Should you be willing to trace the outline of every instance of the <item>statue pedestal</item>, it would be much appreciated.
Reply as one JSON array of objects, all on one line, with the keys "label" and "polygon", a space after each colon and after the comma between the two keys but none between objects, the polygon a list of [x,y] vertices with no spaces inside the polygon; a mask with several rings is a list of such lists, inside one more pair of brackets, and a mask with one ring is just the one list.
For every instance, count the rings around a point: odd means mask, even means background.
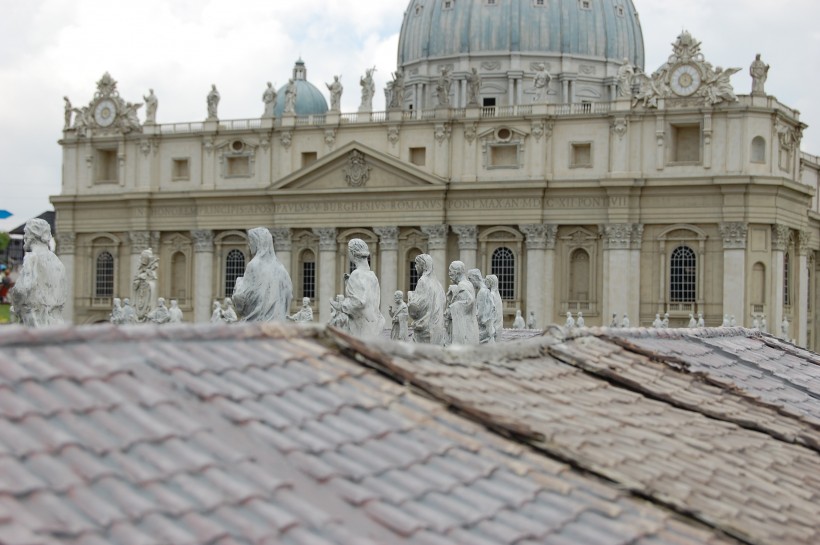
[{"label": "statue pedestal", "polygon": [[451,110],[449,106],[437,106],[435,110],[435,119],[449,119]]},{"label": "statue pedestal", "polygon": [[403,111],[400,109],[390,109],[392,110],[388,110],[388,120],[391,121],[402,121],[403,119]]},{"label": "statue pedestal", "polygon": [[285,113],[281,118],[281,127],[294,127],[296,123],[296,116],[292,113]]},{"label": "statue pedestal", "polygon": [[468,105],[465,111],[465,119],[480,119],[481,109],[482,108],[477,105]]},{"label": "statue pedestal", "polygon": [[146,136],[150,136],[160,134],[160,130],[159,126],[155,123],[150,123],[146,122],[142,128],[142,133]]},{"label": "statue pedestal", "polygon": [[325,125],[338,125],[341,119],[341,115],[339,111],[329,111],[325,117]]},{"label": "statue pedestal", "polygon": [[219,122],[217,118],[209,118],[204,121],[203,127],[204,132],[216,132],[218,129]]},{"label": "statue pedestal", "polygon": [[549,105],[545,102],[541,103],[537,103],[533,104],[532,109],[532,115],[548,115],[549,111]]},{"label": "statue pedestal", "polygon": [[271,116],[267,116],[269,117],[262,117],[261,120],[261,125],[260,125],[262,129],[272,129],[274,126],[275,118]]}]

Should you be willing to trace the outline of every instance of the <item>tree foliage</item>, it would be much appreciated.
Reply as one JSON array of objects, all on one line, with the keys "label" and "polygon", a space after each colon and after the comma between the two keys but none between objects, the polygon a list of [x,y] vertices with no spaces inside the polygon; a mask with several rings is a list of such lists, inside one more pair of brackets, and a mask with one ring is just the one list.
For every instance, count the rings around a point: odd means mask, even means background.
[{"label": "tree foliage", "polygon": [[8,246],[9,245],[11,240],[10,235],[6,232],[0,232],[0,251],[5,251]]}]

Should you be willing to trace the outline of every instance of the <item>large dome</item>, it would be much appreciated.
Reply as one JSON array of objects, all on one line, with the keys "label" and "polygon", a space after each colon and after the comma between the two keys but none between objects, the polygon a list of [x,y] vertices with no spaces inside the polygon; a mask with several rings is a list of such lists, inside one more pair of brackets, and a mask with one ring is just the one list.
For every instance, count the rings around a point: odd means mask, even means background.
[{"label": "large dome", "polygon": [[642,33],[637,13],[631,0],[411,0],[404,16],[398,51],[398,66],[405,67],[423,61],[443,60],[468,56],[477,59],[513,54],[529,56],[568,56],[621,62],[626,58],[643,70],[644,64],[644,50]]},{"label": "large dome", "polygon": [[[300,116],[318,115],[325,114],[328,110],[328,105],[324,96],[321,91],[307,80],[307,72],[305,63],[300,58],[295,64],[293,71],[293,78],[295,82],[297,91],[295,107],[295,115]],[[288,84],[284,84],[278,91],[278,98],[274,114],[278,118],[282,116],[285,105],[285,95]]]}]

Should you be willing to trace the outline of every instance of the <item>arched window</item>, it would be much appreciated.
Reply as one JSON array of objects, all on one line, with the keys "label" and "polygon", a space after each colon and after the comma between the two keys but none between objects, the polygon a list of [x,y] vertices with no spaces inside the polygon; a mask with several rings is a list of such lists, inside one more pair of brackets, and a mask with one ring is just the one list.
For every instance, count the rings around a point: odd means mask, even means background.
[{"label": "arched window", "polygon": [[415,291],[420,275],[415,266],[415,260],[418,255],[421,255],[422,252],[417,249],[410,250],[407,255],[408,270],[407,287],[406,291]]},{"label": "arched window", "polygon": [[97,256],[96,263],[95,286],[95,297],[100,298],[113,297],[114,291],[114,259],[111,253],[104,251]]},{"label": "arched window", "polygon": [[581,302],[589,302],[590,280],[590,257],[586,250],[581,249],[577,249],[570,255],[570,301]]},{"label": "arched window", "polygon": [[177,299],[180,304],[184,304],[187,296],[186,282],[187,272],[187,256],[182,252],[175,252],[171,258],[171,289],[170,294],[172,299]]},{"label": "arched window", "polygon": [[783,290],[783,306],[791,306],[791,272],[790,255],[787,251],[784,255],[784,267]]},{"label": "arched window", "polygon": [[505,247],[500,247],[493,252],[491,262],[491,274],[497,275],[499,282],[499,293],[503,299],[511,300],[515,299],[515,257],[513,251]]},{"label": "arched window", "polygon": [[227,254],[225,265],[225,297],[231,297],[233,293],[236,279],[244,274],[245,268],[245,256],[240,250],[234,249]]},{"label": "arched window", "polygon": [[[766,302],[766,272],[765,265],[759,262],[754,264],[752,271],[751,286],[751,290],[752,304],[763,306]],[[761,308],[760,312],[763,312]]]},{"label": "arched window", "polygon": [[301,253],[300,262],[302,295],[302,299],[306,297],[312,299],[316,299],[316,260],[314,252],[311,250],[306,250]]},{"label": "arched window", "polygon": [[679,246],[672,252],[670,266],[670,302],[676,303],[683,302],[696,302],[696,292],[697,264],[695,252],[687,246]]},{"label": "arched window", "polygon": [[751,146],[751,162],[760,163],[765,163],[766,146],[766,142],[764,138],[760,136],[756,136],[752,141]]}]

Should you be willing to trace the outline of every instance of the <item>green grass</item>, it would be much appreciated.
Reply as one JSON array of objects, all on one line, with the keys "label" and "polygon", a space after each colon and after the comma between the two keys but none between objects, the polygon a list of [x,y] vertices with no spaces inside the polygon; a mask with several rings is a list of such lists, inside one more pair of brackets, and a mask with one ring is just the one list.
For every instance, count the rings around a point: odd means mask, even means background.
[{"label": "green grass", "polygon": [[5,324],[9,322],[9,305],[7,304],[0,304],[0,324]]}]

